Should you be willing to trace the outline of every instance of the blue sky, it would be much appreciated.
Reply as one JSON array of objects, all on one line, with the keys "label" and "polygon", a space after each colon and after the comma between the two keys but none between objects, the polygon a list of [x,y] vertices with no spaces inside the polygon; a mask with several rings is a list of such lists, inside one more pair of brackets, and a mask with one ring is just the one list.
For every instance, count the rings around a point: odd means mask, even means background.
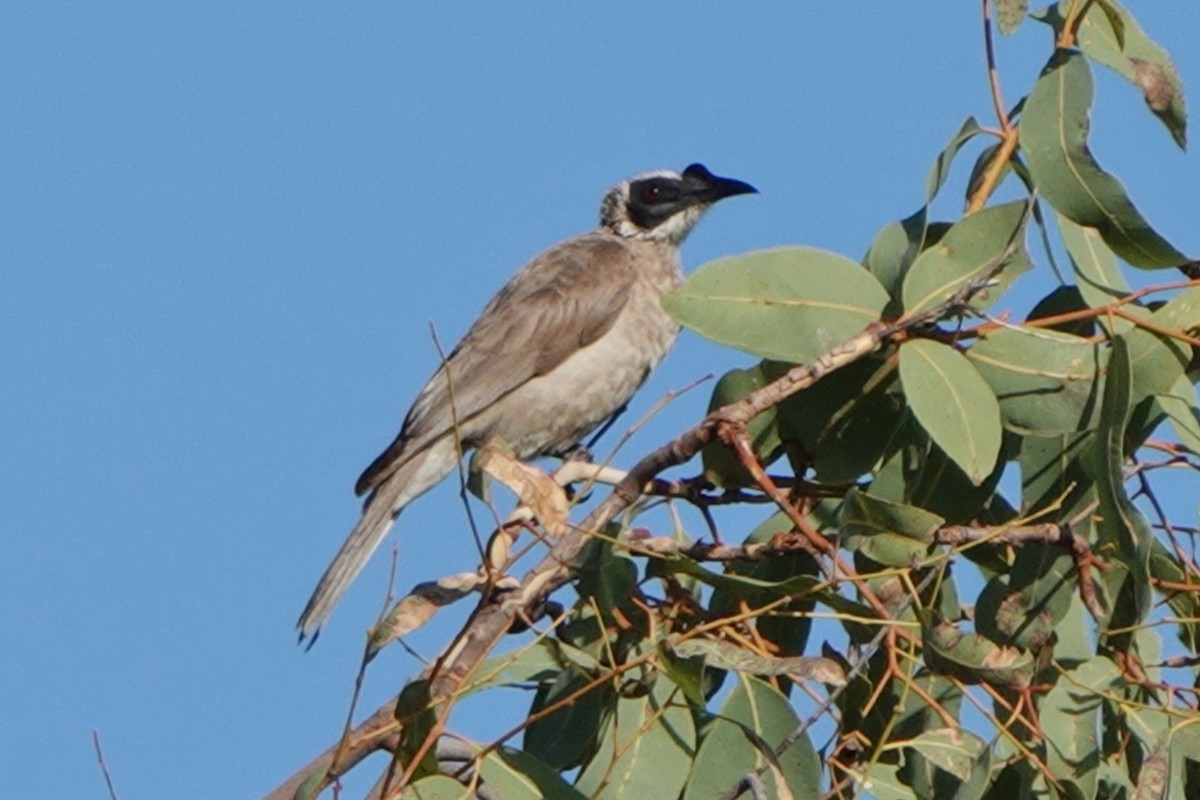
[{"label": "blue sky", "polygon": [[[392,437],[409,402],[437,363],[428,324],[450,345],[512,271],[547,245],[592,227],[604,188],[637,171],[702,161],[716,172],[752,181],[763,193],[721,204],[697,230],[683,251],[689,268],[719,256],[784,243],[806,243],[860,257],[878,228],[920,205],[927,166],[969,112],[992,125],[976,3],[881,3],[865,6],[774,2],[745,6],[668,3],[429,5],[406,4],[45,2],[0,10],[0,368],[6,378],[0,396],[0,642],[0,761],[11,798],[103,793],[89,732],[99,729],[121,798],[259,796],[330,742],[341,723],[365,627],[377,612],[387,580],[387,554],[376,558],[309,654],[295,646],[293,623],[320,572],[357,514],[353,479]],[[1146,216],[1183,251],[1200,254],[1200,159],[1179,153],[1131,86],[1101,71],[1093,148],[1102,164],[1123,179]],[[411,507],[400,524],[400,587],[476,564],[453,485],[445,485]],[[1200,5],[1180,2],[1134,5],[1144,27],[1170,50],[1193,93],[1200,82]],[[687,335],[636,401],[635,412],[702,375],[751,361]],[[999,49],[1008,102],[1025,92],[1047,56],[1047,31],[1030,23]],[[704,389],[683,397],[640,434],[627,453],[649,449],[699,416],[708,399]],[[418,667],[398,649],[376,660],[363,708],[372,709]],[[449,618],[411,641],[430,656],[452,631]],[[954,216],[970,159],[962,163],[938,209]],[[1195,499],[1177,498],[1184,519],[1195,519]],[[467,715],[462,730],[495,731]]]}]

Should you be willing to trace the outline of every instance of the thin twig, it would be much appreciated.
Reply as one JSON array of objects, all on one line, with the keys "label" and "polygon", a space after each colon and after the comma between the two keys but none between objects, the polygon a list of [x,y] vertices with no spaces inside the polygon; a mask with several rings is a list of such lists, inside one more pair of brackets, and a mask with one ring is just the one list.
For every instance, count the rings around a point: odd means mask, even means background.
[{"label": "thin twig", "polygon": [[105,781],[110,800],[117,800],[117,796],[112,779],[103,754],[98,730],[93,729],[92,736],[95,753]]}]

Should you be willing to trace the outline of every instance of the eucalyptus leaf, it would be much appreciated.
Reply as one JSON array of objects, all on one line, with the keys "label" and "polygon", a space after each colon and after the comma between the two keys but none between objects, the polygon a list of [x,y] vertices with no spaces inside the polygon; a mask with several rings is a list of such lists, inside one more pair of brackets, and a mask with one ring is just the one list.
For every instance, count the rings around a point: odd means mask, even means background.
[{"label": "eucalyptus leaf", "polygon": [[841,255],[806,247],[789,247],[760,251],[741,256],[715,261],[701,267],[677,290],[663,298],[663,306],[677,321],[714,341],[766,358],[804,364],[863,330],[868,325],[878,320],[889,299],[886,291],[869,271]]},{"label": "eucalyptus leaf", "polygon": [[566,782],[556,770],[528,753],[509,747],[502,747],[485,756],[479,766],[479,774],[485,784],[495,793],[506,800],[585,800],[585,796]]},{"label": "eucalyptus leaf", "polygon": [[[993,143],[982,150],[974,163],[965,188],[964,195],[965,200],[968,205],[971,199],[981,187],[985,177],[988,173],[994,160],[1000,152],[1002,147],[1000,143]],[[1013,158],[1008,159],[1001,167],[1001,172],[995,183],[997,187],[1013,169],[1015,158],[1015,153]]]},{"label": "eucalyptus leaf", "polygon": [[[530,706],[530,717],[561,702],[565,703],[531,722],[525,730],[523,742],[525,751],[555,769],[562,770],[578,766],[584,756],[594,745],[595,736],[602,722],[604,710],[612,701],[610,689],[606,686],[578,694],[588,680],[587,676],[573,669],[564,669],[551,682],[540,685]],[[570,697],[574,697],[573,701],[565,702]]]},{"label": "eucalyptus leaf", "polygon": [[1094,492],[1094,483],[1082,466],[1081,455],[1092,446],[1095,434],[1088,432],[1043,437],[1029,436],[1023,437],[1018,459],[1021,469],[1023,507],[1030,513],[1061,506],[1068,519],[1075,510],[1088,503]]},{"label": "eucalyptus leaf", "polygon": [[1043,435],[1071,432],[1089,427],[1098,404],[1098,380],[1102,367],[1102,352],[1098,344],[1087,339],[1045,329],[1009,327],[987,333],[965,354],[996,395],[1005,426],[1020,433]]},{"label": "eucalyptus leaf", "polygon": [[702,583],[713,587],[735,598],[742,597],[752,606],[762,604],[765,598],[775,599],[789,597],[798,600],[807,598],[827,605],[835,610],[849,615],[871,617],[878,616],[868,606],[853,600],[830,589],[826,582],[812,575],[802,574],[780,580],[765,580],[754,576],[734,573],[718,573],[701,566],[689,558],[678,557],[663,559],[668,569],[698,578]]},{"label": "eucalyptus leaf", "polygon": [[676,655],[683,658],[702,656],[710,665],[726,670],[760,676],[783,676],[788,675],[807,678],[832,686],[846,685],[845,672],[837,662],[824,657],[787,657],[765,656],[745,648],[719,639],[703,638],[691,638],[671,644],[671,648]]},{"label": "eucalyptus leaf", "polygon": [[[749,368],[732,370],[724,374],[715,384],[708,408],[710,412],[737,401],[781,376],[787,370],[787,366],[776,362],[761,362]],[[738,488],[752,485],[754,480],[730,447],[720,440],[709,443],[701,452],[705,477],[717,486],[725,488]],[[772,406],[747,422],[748,434],[754,451],[765,467],[777,456],[782,444],[776,423],[777,407]]]},{"label": "eucalyptus leaf", "polygon": [[1060,319],[1065,315],[1086,311],[1089,307],[1076,285],[1060,285],[1053,289],[1034,306],[1027,318],[1028,322],[1038,321],[1043,329],[1056,331],[1078,337],[1089,338],[1097,332],[1094,320],[1089,318]]},{"label": "eucalyptus leaf", "polygon": [[621,548],[616,548],[612,541],[594,537],[585,544],[578,557],[578,587],[581,596],[591,599],[599,609],[605,620],[611,620],[614,610],[628,606],[638,580],[638,568],[633,559]]},{"label": "eucalyptus leaf", "polygon": [[[814,591],[806,588],[778,609],[778,614],[760,616],[757,623],[759,635],[776,646],[780,655],[801,655],[804,651],[812,624],[810,614],[818,596],[832,595],[836,592],[824,588]],[[807,552],[795,551],[759,561],[731,563],[726,568],[726,576],[739,575],[774,585],[797,578],[806,578],[817,583],[820,570],[815,558]],[[739,613],[747,605],[754,607],[776,600],[776,595],[738,586],[730,592],[719,587],[713,592],[709,608],[714,615],[731,615]],[[753,529],[744,541],[748,544],[767,542],[777,533],[791,531],[794,525],[782,511],[773,514]],[[830,500],[819,504],[809,518],[819,530],[828,527],[819,519],[825,512],[825,506],[837,502]]]},{"label": "eucalyptus leaf", "polygon": [[[814,798],[821,793],[821,763],[806,733],[799,735],[791,745],[776,757],[772,753],[789,734],[793,734],[800,722],[793,707],[785,696],[768,684],[756,678],[739,674],[735,685],[717,713],[706,726],[688,778],[683,800],[705,800],[719,796],[749,773],[764,765],[773,765],[762,777],[768,797]],[[648,795],[629,795],[629,797],[675,797],[674,793],[656,792]],[[781,778],[785,786],[777,786]]]},{"label": "eucalyptus leaf", "polygon": [[[1090,58],[1115,71],[1141,90],[1147,106],[1162,122],[1180,149],[1186,149],[1187,112],[1182,83],[1178,71],[1167,52],[1148,36],[1129,12],[1114,0],[1089,4],[1077,30],[1076,45]],[[1038,16],[1061,31],[1068,2],[1047,9]]]},{"label": "eucalyptus leaf", "polygon": [[[923,251],[909,269],[903,284],[903,304],[906,316],[913,316],[945,302],[965,284],[983,277],[999,268],[998,284],[977,293],[972,299],[973,306],[984,307],[997,299],[1018,275],[1033,267],[1024,248],[1025,222],[1028,206],[1024,200],[988,208],[970,215],[951,227],[937,244]],[[1005,256],[1015,239],[1017,245],[1016,250],[999,265],[998,260]]]},{"label": "eucalyptus leaf", "polygon": [[1180,376],[1168,391],[1158,396],[1156,401],[1170,423],[1180,444],[1195,453],[1200,454],[1200,403],[1197,399],[1195,387],[1186,376]]},{"label": "eucalyptus leaf", "polygon": [[998,26],[1001,33],[1006,36],[1010,35],[1017,29],[1028,13],[1029,0],[995,0],[996,14]]},{"label": "eucalyptus leaf", "polygon": [[988,683],[1015,688],[1024,688],[1030,684],[1036,667],[1033,657],[1026,651],[1012,646],[1000,646],[978,633],[962,632],[952,625],[941,623],[925,628],[926,664],[936,673],[953,677],[969,684]]},{"label": "eucalyptus leaf", "polygon": [[907,741],[906,745],[916,750],[936,766],[963,781],[969,779],[976,763],[988,747],[986,743],[972,732],[959,728],[939,728],[925,731],[914,738]]},{"label": "eucalyptus leaf", "polygon": [[858,778],[857,785],[861,790],[861,794],[855,796],[864,796],[879,800],[925,800],[918,797],[917,793],[900,778],[898,765],[888,764],[872,760],[867,765],[867,771]]},{"label": "eucalyptus leaf", "polygon": [[1112,555],[1128,567],[1136,606],[1135,615],[1138,620],[1144,619],[1150,608],[1149,559],[1153,536],[1145,519],[1131,502],[1124,485],[1124,436],[1131,408],[1132,388],[1132,373],[1127,346],[1121,336],[1113,339],[1095,443],[1083,457],[1082,464],[1096,484],[1102,519],[1098,524],[1101,547],[1112,545]]},{"label": "eucalyptus leaf", "polygon": [[883,453],[891,436],[903,418],[903,403],[892,389],[897,375],[895,360],[882,355],[866,357],[833,372],[812,386],[789,397],[779,406],[777,422],[779,434],[786,443],[799,443],[810,462],[818,480],[831,483],[844,483],[855,480],[872,469]]},{"label": "eucalyptus leaf", "polygon": [[530,683],[540,683],[551,679],[563,669],[567,662],[560,656],[560,651],[570,646],[551,639],[542,639],[518,650],[491,656],[480,664],[462,690],[463,694],[497,686],[509,686]]},{"label": "eucalyptus leaf", "polygon": [[[890,223],[878,232],[863,260],[864,265],[878,280],[890,296],[897,296],[905,274],[921,250],[925,238],[928,212],[924,206],[915,213],[899,221]],[[888,311],[892,311],[892,304],[888,304]]]},{"label": "eucalyptus leaf", "polygon": [[[1193,653],[1200,653],[1200,595],[1194,592],[1180,591],[1166,593],[1166,601],[1178,619],[1178,632],[1179,638],[1186,648]],[[1150,572],[1153,579],[1184,585],[1195,581],[1181,565],[1176,555],[1160,542],[1156,540],[1152,545],[1150,559]]]},{"label": "eucalyptus leaf", "polygon": [[1099,741],[1100,712],[1104,693],[1120,679],[1120,671],[1109,658],[1097,657],[1059,675],[1056,683],[1039,704],[1040,719],[1045,733],[1047,765],[1059,780],[1072,786],[1080,797],[1094,797],[1097,788],[1098,770],[1102,759]]},{"label": "eucalyptus leaf", "polygon": [[926,205],[932,202],[948,177],[951,169],[954,158],[963,146],[983,130],[973,116],[967,118],[950,141],[937,157],[926,180],[925,199]]},{"label": "eucalyptus leaf", "polygon": [[1090,110],[1094,94],[1093,79],[1085,57],[1078,52],[1058,50],[1051,58],[1026,101],[1020,124],[1020,142],[1037,188],[1056,210],[1079,224],[1096,228],[1112,250],[1131,265],[1148,268],[1174,267],[1189,260],[1153,229],[1131,202],[1120,182],[1100,168],[1087,147]]},{"label": "eucalyptus leaf", "polygon": [[936,529],[945,523],[945,518],[918,507],[880,499],[855,488],[848,493],[842,508],[842,533],[846,537],[845,547],[860,553],[885,566],[906,567],[924,560],[930,549]]},{"label": "eucalyptus leaf", "polygon": [[1139,325],[1121,335],[1128,345],[1128,354],[1131,365],[1132,391],[1135,402],[1147,396],[1166,393],[1185,372],[1191,358],[1191,346],[1158,331],[1188,332],[1200,326],[1200,287],[1189,287],[1151,313],[1139,308],[1139,317],[1145,320],[1146,326]]},{"label": "eucalyptus leaf", "polygon": [[952,347],[929,340],[911,340],[900,347],[900,376],[909,405],[918,421],[938,446],[957,463],[975,485],[980,485],[992,471],[1000,448],[1002,436],[1000,409],[993,391],[966,358]]},{"label": "eucalyptus leaf", "polygon": [[696,751],[696,730],[692,715],[677,687],[660,672],[649,692],[633,697],[619,696],[599,732],[597,749],[576,780],[576,788],[592,800],[616,800],[633,797],[676,797],[683,788]]},{"label": "eucalyptus leaf", "polygon": [[1000,644],[1013,645],[1027,649],[1039,649],[1049,643],[1058,625],[1066,615],[1078,587],[1072,556],[1057,545],[1030,543],[1021,548],[1009,574],[995,576],[985,585],[976,605],[976,631]]},{"label": "eucalyptus leaf", "polygon": [[400,795],[401,800],[474,800],[475,796],[474,790],[449,776],[439,775],[431,775],[419,779],[407,786]]},{"label": "eucalyptus leaf", "polygon": [[[1086,303],[1093,308],[1105,307],[1130,294],[1132,290],[1121,273],[1117,258],[1096,229],[1078,224],[1061,214],[1056,214],[1061,235],[1075,272],[1079,292]],[[1107,329],[1119,333],[1129,329],[1134,323],[1123,318],[1100,315],[1097,321]]]}]

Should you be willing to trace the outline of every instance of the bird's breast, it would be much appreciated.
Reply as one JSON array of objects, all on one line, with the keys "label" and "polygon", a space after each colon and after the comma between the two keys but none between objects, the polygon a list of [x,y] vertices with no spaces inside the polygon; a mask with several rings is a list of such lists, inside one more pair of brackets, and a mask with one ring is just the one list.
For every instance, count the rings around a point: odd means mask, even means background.
[{"label": "bird's breast", "polygon": [[548,373],[528,381],[497,404],[493,433],[503,437],[521,459],[562,452],[572,447],[624,405],[668,352],[680,328],[663,310],[660,303],[661,296],[678,282],[676,276],[664,276],[663,280],[642,282],[630,288],[630,296],[613,326],[601,337],[570,355]]}]

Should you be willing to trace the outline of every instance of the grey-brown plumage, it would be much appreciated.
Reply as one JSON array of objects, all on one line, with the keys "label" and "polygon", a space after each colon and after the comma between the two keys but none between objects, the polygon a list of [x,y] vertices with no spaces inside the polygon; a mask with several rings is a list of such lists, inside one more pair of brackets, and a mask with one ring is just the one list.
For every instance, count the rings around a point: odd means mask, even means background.
[{"label": "grey-brown plumage", "polygon": [[499,291],[417,397],[397,437],[357,480],[356,493],[368,495],[362,516],[326,570],[298,622],[302,639],[314,634],[387,533],[401,509],[453,471],[460,453],[498,435],[523,459],[564,453],[624,405],[669,350],[679,329],[661,308],[660,299],[683,279],[677,248],[708,207],[722,198],[756,191],[749,184],[712,175],[703,165],[693,164],[681,173],[663,171],[641,174],[609,190],[601,206],[601,228],[553,246],[525,266]]}]

